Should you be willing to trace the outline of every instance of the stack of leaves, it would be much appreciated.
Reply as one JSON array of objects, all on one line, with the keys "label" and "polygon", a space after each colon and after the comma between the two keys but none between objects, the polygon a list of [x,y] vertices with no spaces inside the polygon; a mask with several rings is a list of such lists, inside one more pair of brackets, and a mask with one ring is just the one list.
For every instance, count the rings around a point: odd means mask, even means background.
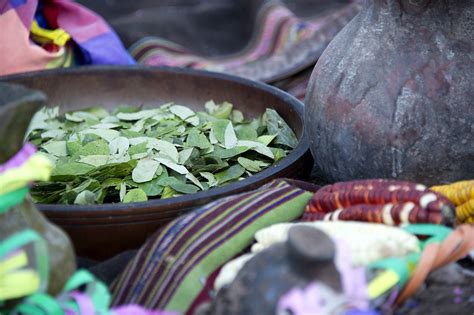
[{"label": "stack of leaves", "polygon": [[86,204],[113,202],[134,202],[145,201],[151,198],[168,198],[184,194],[189,194],[241,180],[266,168],[285,157],[289,151],[297,146],[298,141],[294,133],[284,120],[275,110],[269,109],[259,118],[247,119],[227,101],[219,105],[210,100],[205,105],[206,112],[195,112],[187,107],[170,103],[154,109],[143,109],[121,105],[112,114],[99,106],[60,115],[58,108],[44,108],[34,116],[28,132],[28,140],[39,147],[55,164],[51,180],[37,184],[31,190],[33,199],[39,203]]},{"label": "stack of leaves", "polygon": [[474,180],[466,180],[450,184],[431,187],[432,190],[440,193],[446,196],[456,207],[456,218],[459,223],[469,223],[474,224]]},{"label": "stack of leaves", "polygon": [[324,220],[329,221],[363,221],[397,226],[401,224],[416,223],[427,223],[452,225],[455,217],[454,205],[445,197],[441,194],[431,190],[422,185],[406,181],[382,179],[374,180],[359,180],[338,183],[326,186],[316,192],[307,206],[303,218],[306,221]]}]

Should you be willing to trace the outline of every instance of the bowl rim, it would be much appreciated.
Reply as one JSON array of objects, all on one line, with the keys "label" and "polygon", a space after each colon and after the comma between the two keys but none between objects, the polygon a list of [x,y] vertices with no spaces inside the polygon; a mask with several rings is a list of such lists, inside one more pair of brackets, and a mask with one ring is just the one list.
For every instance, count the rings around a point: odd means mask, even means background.
[{"label": "bowl rim", "polygon": [[245,78],[223,73],[192,69],[172,67],[155,67],[135,65],[129,66],[120,66],[114,65],[102,66],[83,66],[75,68],[65,68],[34,71],[0,77],[0,82],[34,77],[38,78],[55,75],[74,74],[87,74],[95,71],[106,72],[124,71],[129,72],[146,72],[150,73],[159,72],[197,76],[228,81],[252,88],[256,88],[280,98],[296,112],[302,124],[301,134],[297,146],[284,159],[262,171],[241,181],[230,183],[220,187],[167,199],[151,199],[143,202],[123,203],[113,203],[86,205],[42,204],[35,204],[41,211],[46,212],[51,217],[64,212],[79,213],[87,212],[98,217],[105,215],[109,216],[110,212],[119,213],[130,215],[129,211],[133,209],[133,214],[145,214],[157,209],[164,205],[172,203],[192,203],[203,198],[215,200],[227,196],[234,190],[243,191],[238,189],[243,183],[250,186],[255,185],[267,178],[271,177],[294,163],[309,152],[309,143],[304,125],[304,104],[293,96],[286,92],[262,82],[254,81]]}]

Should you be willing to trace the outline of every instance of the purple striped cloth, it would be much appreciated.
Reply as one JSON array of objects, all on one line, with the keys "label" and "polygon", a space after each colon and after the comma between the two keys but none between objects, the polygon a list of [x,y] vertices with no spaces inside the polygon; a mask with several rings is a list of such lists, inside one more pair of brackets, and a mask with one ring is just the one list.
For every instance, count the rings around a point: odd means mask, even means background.
[{"label": "purple striped cloth", "polygon": [[[192,314],[194,307],[199,306],[196,300],[205,287],[207,279],[224,264],[247,248],[252,242],[256,231],[276,223],[291,221],[301,216],[305,206],[312,196],[311,192],[297,186],[295,181],[277,180],[254,191],[232,196],[218,200],[175,220],[153,236],[141,249],[125,270],[112,285],[113,305],[130,304],[138,304],[151,309],[161,309],[183,313]],[[316,188],[311,186],[312,191]]]}]

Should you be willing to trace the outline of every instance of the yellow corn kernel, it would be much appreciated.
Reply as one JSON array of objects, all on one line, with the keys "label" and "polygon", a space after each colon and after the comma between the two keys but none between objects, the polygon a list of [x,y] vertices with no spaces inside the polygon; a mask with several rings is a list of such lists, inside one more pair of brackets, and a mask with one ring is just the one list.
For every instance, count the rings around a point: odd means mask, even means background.
[{"label": "yellow corn kernel", "polygon": [[470,218],[474,218],[474,199],[472,199],[461,205],[456,208],[456,216],[458,221],[463,222]]}]

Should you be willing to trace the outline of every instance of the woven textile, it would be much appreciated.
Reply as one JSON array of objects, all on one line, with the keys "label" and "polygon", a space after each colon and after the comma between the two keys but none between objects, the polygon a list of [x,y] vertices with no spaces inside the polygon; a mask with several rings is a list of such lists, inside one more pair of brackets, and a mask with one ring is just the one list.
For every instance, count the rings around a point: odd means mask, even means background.
[{"label": "woven textile", "polygon": [[188,311],[193,302],[200,294],[211,274],[250,245],[256,231],[279,222],[288,222],[301,216],[305,206],[311,197],[311,193],[294,185],[292,181],[277,180],[252,192],[245,193],[221,199],[179,218],[166,226],[149,240],[114,283],[112,287],[115,305],[132,303],[155,309],[162,309],[184,313]]}]

